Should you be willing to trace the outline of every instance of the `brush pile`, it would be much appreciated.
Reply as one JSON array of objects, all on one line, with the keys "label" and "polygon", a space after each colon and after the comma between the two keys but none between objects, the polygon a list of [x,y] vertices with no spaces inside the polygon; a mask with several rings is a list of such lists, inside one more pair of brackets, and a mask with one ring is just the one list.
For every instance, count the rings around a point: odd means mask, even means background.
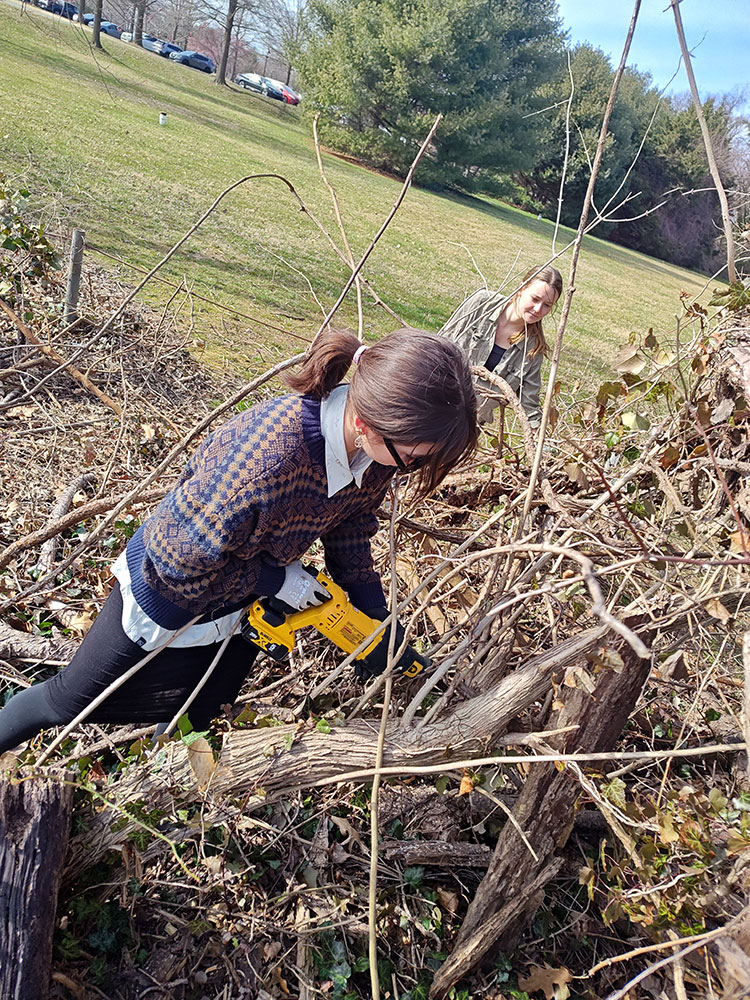
[{"label": "brush pile", "polygon": [[[259,659],[240,700],[206,735],[186,734],[157,747],[149,730],[108,731],[85,725],[62,745],[46,768],[75,774],[77,803],[58,918],[51,997],[166,998],[369,997],[367,937],[375,919],[382,995],[407,998],[740,997],[750,982],[750,788],[744,744],[750,724],[743,702],[743,634],[748,626],[748,554],[750,550],[750,328],[742,299],[709,310],[685,300],[676,341],[649,334],[623,351],[612,380],[576,396],[557,393],[539,475],[534,473],[535,443],[522,413],[497,381],[504,416],[484,436],[480,455],[416,509],[403,482],[394,487],[374,549],[386,586],[394,576],[404,624],[434,665],[426,678],[395,682],[389,702],[382,681],[362,689],[323,639],[306,636],[287,664]],[[86,267],[79,321],[67,330],[60,321],[61,282],[51,271],[10,282],[0,317],[0,676],[6,693],[47,676],[66,662],[108,593],[110,563],[170,485],[204,432],[228,417],[218,407],[242,388],[234,366],[201,362],[174,311],[130,304],[103,336],[102,322],[128,293],[100,270]],[[370,837],[372,771],[383,710],[387,712],[376,845]],[[53,736],[45,734],[4,765],[10,770],[32,766]],[[374,848],[378,871],[374,918],[367,880]],[[267,381],[237,406],[280,390]],[[274,361],[259,350],[256,374]]]}]

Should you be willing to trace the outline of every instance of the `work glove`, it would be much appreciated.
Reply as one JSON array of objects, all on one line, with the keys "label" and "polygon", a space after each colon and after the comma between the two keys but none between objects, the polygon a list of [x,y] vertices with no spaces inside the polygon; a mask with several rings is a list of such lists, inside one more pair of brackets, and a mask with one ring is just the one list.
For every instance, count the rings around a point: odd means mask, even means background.
[{"label": "work glove", "polygon": [[283,584],[274,597],[293,611],[300,611],[323,603],[331,598],[331,594],[318,580],[314,570],[305,567],[298,559],[284,568],[285,576]]},{"label": "work glove", "polygon": [[[355,676],[358,680],[365,681],[382,674],[387,667],[391,625],[389,624],[379,638],[379,642],[366,658],[354,661],[354,670]],[[407,671],[411,677],[419,670],[414,669],[415,660],[423,669],[430,666],[429,659],[420,654],[408,644],[394,666],[394,672],[401,674]],[[365,614],[378,621],[383,621],[391,615],[386,607],[365,610]],[[394,652],[398,652],[404,640],[405,630],[396,618],[396,631]]]}]

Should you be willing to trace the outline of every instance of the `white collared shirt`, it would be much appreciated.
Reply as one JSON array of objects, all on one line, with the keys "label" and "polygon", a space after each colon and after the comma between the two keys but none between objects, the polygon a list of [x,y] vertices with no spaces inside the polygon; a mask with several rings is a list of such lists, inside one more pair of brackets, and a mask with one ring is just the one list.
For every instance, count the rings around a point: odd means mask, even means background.
[{"label": "white collared shirt", "polygon": [[349,386],[345,384],[336,387],[321,403],[321,429],[325,442],[325,459],[329,498],[353,481],[360,487],[363,475],[373,460],[362,450],[357,450],[350,463],[348,459],[344,431],[344,418]]},{"label": "white collared shirt", "polygon": [[172,648],[184,648],[198,646],[211,645],[222,641],[236,630],[244,612],[239,610],[204,623],[198,623],[189,627],[176,639],[172,638],[178,630],[171,630],[158,625],[139,606],[132,592],[131,579],[125,551],[123,551],[110,570],[117,579],[120,586],[123,607],[121,622],[123,630],[128,637],[146,652],[159,648],[169,640]]}]

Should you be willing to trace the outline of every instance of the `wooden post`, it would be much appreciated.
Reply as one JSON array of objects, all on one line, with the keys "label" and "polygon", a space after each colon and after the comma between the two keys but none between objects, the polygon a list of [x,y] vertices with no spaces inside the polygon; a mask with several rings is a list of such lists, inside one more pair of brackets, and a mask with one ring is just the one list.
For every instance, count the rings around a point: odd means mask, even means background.
[{"label": "wooden post", "polygon": [[0,776],[0,997],[10,1000],[36,1000],[47,995],[51,971],[52,939],[56,917],[57,897],[68,840],[72,803],[72,788],[58,778],[36,777],[15,774]]},{"label": "wooden post", "polygon": [[77,310],[85,234],[83,230],[75,228],[72,235],[71,249],[63,317],[65,325],[72,323],[78,318]]}]

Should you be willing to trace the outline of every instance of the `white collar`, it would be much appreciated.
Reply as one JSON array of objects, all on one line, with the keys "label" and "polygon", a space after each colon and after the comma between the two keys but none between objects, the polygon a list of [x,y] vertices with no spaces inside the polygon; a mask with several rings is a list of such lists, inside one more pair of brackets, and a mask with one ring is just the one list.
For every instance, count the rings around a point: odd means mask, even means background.
[{"label": "white collar", "polygon": [[330,394],[321,401],[320,415],[321,419],[321,431],[325,440],[325,461],[329,498],[353,481],[360,487],[364,473],[373,460],[361,450],[357,450],[351,461],[348,461],[344,430],[344,418],[349,385],[344,384],[336,387]]}]

